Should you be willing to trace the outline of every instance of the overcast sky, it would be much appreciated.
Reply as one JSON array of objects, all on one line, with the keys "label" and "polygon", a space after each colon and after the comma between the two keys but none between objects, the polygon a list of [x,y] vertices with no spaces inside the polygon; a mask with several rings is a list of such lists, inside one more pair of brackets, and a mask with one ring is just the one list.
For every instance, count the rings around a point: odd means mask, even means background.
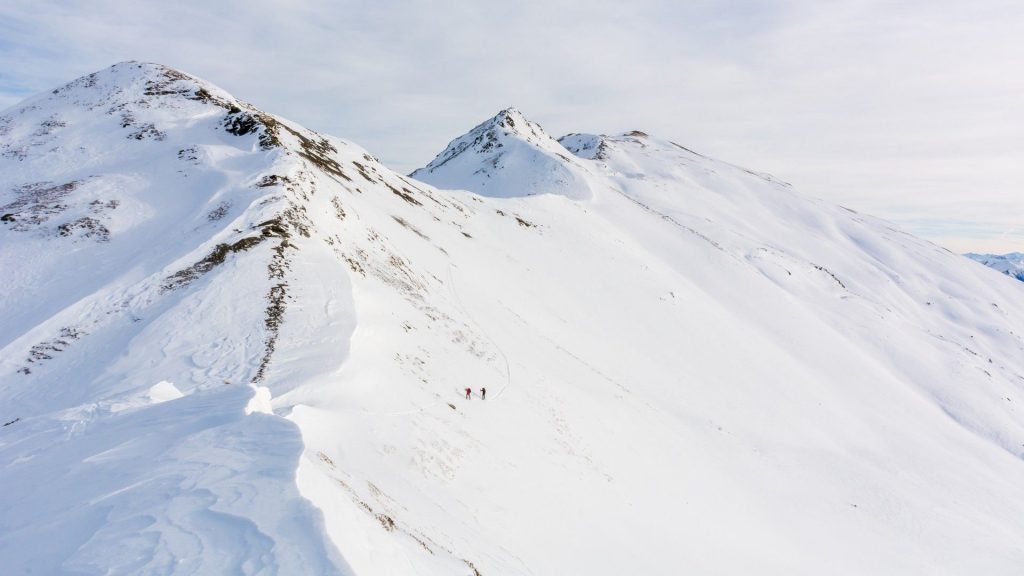
[{"label": "overcast sky", "polygon": [[954,251],[1024,252],[1024,0],[949,0],[603,1],[536,0],[499,2],[295,0],[54,1],[5,0],[0,5],[0,108],[114,63],[128,59],[160,62],[204,78],[245,100],[314,129],[357,142],[403,173],[426,163],[453,138],[511,104],[556,136],[571,132],[612,133],[638,128],[726,161],[773,174],[804,192],[891,220]]}]

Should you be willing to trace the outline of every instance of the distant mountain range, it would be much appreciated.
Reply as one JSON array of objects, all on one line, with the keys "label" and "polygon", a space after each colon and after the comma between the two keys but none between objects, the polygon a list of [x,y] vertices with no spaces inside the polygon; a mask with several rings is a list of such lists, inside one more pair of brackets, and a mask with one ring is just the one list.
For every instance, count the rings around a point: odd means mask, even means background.
[{"label": "distant mountain range", "polygon": [[1024,281],[1024,253],[1017,252],[1000,255],[969,253],[965,254],[965,256],[1019,280]]}]

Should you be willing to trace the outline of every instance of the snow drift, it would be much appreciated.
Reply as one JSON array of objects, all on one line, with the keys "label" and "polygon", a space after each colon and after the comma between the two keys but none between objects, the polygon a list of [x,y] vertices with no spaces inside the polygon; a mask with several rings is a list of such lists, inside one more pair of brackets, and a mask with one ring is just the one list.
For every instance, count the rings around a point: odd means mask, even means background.
[{"label": "snow drift", "polygon": [[259,110],[194,77],[163,66],[128,61],[36,97],[0,114],[0,314],[0,562],[8,573],[145,574],[749,574],[1015,574],[1024,563],[1024,339],[1024,286],[871,217],[797,194],[786,184],[644,134],[551,136],[509,109],[458,139],[412,179],[390,171],[363,149]]}]

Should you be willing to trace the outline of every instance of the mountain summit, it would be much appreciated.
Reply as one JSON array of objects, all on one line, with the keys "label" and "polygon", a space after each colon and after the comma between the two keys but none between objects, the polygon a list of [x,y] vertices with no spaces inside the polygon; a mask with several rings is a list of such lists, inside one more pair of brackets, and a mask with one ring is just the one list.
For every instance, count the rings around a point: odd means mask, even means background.
[{"label": "mountain summit", "polygon": [[556,140],[550,136],[537,124],[528,120],[516,108],[507,108],[451,142],[431,163],[413,172],[410,176],[441,188],[466,188],[483,195],[504,198],[542,194],[557,194],[576,199],[587,199],[591,193],[587,170]]},{"label": "mountain summit", "polygon": [[205,81],[161,65],[128,61],[0,112],[0,477],[0,563],[5,574],[240,574],[479,575],[580,574],[1017,574],[1024,563],[1024,367],[1024,293],[1020,283],[863,214],[801,195],[775,178],[712,159],[647,133],[552,137],[510,109],[457,139],[414,179],[394,173],[356,144],[310,130],[241,101]]}]

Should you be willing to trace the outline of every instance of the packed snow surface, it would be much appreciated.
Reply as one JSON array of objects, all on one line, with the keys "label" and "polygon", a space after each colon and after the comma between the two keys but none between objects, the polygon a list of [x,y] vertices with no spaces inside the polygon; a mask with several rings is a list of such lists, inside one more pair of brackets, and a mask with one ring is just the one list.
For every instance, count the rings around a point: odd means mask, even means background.
[{"label": "packed snow surface", "polygon": [[709,158],[641,132],[552,138],[511,108],[462,136],[412,178],[393,173],[360,147],[260,111],[204,81],[160,65],[126,62],[26,101],[0,114],[0,448],[0,561],[4,574],[195,574],[518,575],[575,574],[1020,574],[1024,553],[1024,285],[868,216],[800,195],[783,182]]}]

